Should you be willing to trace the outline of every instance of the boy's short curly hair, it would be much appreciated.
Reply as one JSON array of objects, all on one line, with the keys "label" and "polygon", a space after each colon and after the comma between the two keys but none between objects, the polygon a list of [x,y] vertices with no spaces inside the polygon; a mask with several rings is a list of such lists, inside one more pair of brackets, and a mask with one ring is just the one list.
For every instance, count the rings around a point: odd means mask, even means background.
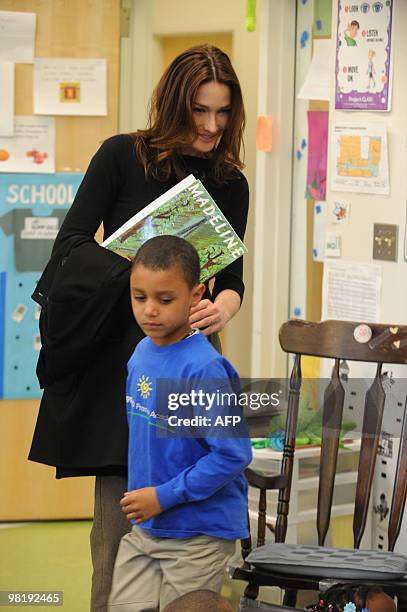
[{"label": "boy's short curly hair", "polygon": [[133,260],[132,270],[138,265],[142,265],[147,268],[153,270],[167,270],[171,268],[179,267],[183,274],[186,282],[190,289],[199,283],[200,273],[200,263],[198,254],[195,248],[187,241],[177,236],[164,235],[152,238],[146,242],[141,246]]}]

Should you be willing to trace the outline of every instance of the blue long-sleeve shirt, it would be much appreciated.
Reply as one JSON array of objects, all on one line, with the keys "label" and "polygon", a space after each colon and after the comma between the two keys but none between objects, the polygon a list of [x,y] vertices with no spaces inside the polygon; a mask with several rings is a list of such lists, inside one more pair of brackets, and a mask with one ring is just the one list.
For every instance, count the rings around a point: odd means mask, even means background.
[{"label": "blue long-sleeve shirt", "polygon": [[[243,471],[252,458],[250,440],[246,437],[236,437],[243,429],[235,428],[230,421],[240,413],[238,404],[228,408],[219,405],[219,396],[215,392],[218,388],[233,395],[237,388],[238,375],[231,364],[216,351],[200,332],[179,342],[166,346],[157,346],[147,337],[138,344],[128,363],[127,406],[129,429],[129,491],[154,485],[163,513],[139,525],[155,537],[185,538],[203,534],[228,539],[239,539],[247,537],[247,484]],[[217,397],[209,407],[185,405],[174,410],[174,402],[163,401],[167,396],[166,391],[190,390],[192,380],[194,389],[201,388]],[[181,430],[176,426],[170,431],[168,425],[180,417],[200,416],[206,419],[203,427],[195,429],[188,427]],[[188,437],[180,437],[188,431]],[[164,387],[161,379],[166,379]],[[198,437],[193,437],[194,430]]]}]

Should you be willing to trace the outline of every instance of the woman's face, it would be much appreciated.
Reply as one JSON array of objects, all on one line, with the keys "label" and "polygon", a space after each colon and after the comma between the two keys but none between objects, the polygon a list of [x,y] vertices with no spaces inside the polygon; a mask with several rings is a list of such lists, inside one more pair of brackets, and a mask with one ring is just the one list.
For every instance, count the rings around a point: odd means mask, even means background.
[{"label": "woman's face", "polygon": [[199,86],[193,107],[193,118],[198,134],[191,146],[194,152],[202,154],[208,153],[213,150],[221,136],[227,124],[231,108],[231,96],[230,87],[224,84],[212,81]]}]

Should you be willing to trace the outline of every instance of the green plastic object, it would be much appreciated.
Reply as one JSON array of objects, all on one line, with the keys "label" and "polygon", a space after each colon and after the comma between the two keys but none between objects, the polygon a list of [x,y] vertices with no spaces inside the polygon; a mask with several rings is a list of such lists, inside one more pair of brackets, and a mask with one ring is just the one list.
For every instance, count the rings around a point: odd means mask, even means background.
[{"label": "green plastic object", "polygon": [[246,0],[246,31],[251,32],[255,31],[256,27],[256,0]]},{"label": "green plastic object", "polygon": [[[296,446],[313,445],[321,445],[322,423],[322,415],[321,411],[313,409],[310,404],[310,398],[308,394],[304,394],[300,399],[296,436]],[[285,428],[285,424],[286,414],[282,415],[277,415],[271,418],[270,427],[270,434],[272,439],[274,432],[281,430]],[[343,439],[346,438],[346,434],[356,428],[356,423],[352,421],[342,421],[339,448],[346,448],[343,443]]]},{"label": "green plastic object", "polygon": [[[314,410],[310,404],[310,398],[308,394],[304,394],[300,399],[299,410],[296,434],[296,447],[321,445],[322,440],[321,436],[322,430],[322,413],[318,410]],[[257,449],[270,448],[278,451],[282,451],[284,446],[285,423],[286,415],[282,414],[271,417],[269,437],[264,438],[254,438],[251,442],[253,448]],[[339,448],[348,450],[343,441],[348,433],[356,428],[356,423],[352,421],[343,421],[340,433]]]},{"label": "green plastic object", "polygon": [[262,439],[252,439],[251,442],[252,447],[258,449],[266,448],[270,446],[270,438],[266,438]]}]

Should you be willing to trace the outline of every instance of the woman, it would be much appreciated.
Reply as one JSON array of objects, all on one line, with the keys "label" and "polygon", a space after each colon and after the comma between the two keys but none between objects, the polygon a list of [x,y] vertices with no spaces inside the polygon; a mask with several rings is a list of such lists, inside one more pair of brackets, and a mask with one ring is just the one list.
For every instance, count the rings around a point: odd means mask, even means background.
[{"label": "woman", "polygon": [[[57,478],[94,474],[96,478],[94,522],[91,535],[91,546],[94,571],[92,586],[92,611],[106,610],[114,561],[121,536],[130,529],[130,525],[120,511],[119,500],[126,489],[127,431],[125,408],[126,364],[142,334],[132,319],[128,291],[128,262],[95,244],[93,237],[102,221],[105,239],[131,217],[190,173],[200,178],[239,236],[244,237],[248,208],[248,184],[241,172],[240,152],[245,118],[240,85],[227,55],[215,47],[203,45],[182,52],[167,68],[153,94],[148,128],[129,135],[117,135],[105,141],[93,158],[57,238],[51,259],[33,297],[43,305],[41,326],[43,349],[37,370],[42,385],[45,389],[29,459],[57,466]],[[244,290],[241,258],[230,265],[216,277],[212,294],[207,290],[202,301],[191,312],[190,323],[209,336],[222,330],[239,309]]]}]

